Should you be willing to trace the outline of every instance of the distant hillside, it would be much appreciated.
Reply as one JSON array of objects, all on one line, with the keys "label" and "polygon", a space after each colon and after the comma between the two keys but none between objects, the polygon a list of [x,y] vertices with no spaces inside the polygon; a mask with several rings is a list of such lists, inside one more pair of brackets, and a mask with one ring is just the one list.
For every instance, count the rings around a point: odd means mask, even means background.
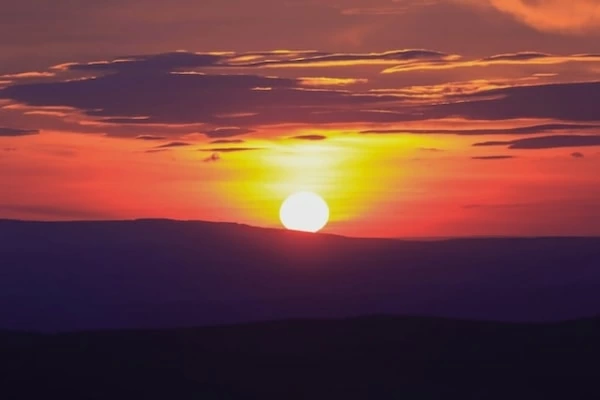
[{"label": "distant hillside", "polygon": [[174,330],[88,332],[53,335],[23,335],[16,345],[17,334],[11,334],[12,341],[8,346],[0,335],[0,392],[8,399],[60,398],[65,400],[96,399],[126,400],[135,399],[316,399],[480,399],[493,400],[572,399],[594,399],[600,396],[598,360],[600,356],[600,320],[593,319],[554,324],[526,325],[425,318],[370,317],[341,320],[302,320]]},{"label": "distant hillside", "polygon": [[600,314],[600,238],[505,238],[414,241],[345,238],[331,235],[318,235],[229,224],[159,220],[106,222],[34,222],[0,221],[0,329],[47,331],[116,328],[159,328],[306,317],[328,318],[372,314],[424,315],[510,321],[559,320]]}]

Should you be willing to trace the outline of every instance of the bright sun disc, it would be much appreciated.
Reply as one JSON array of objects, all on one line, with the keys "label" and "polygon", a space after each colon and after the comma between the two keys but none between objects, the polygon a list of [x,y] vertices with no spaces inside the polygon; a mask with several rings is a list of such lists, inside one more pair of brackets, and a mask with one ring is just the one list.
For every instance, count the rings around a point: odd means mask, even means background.
[{"label": "bright sun disc", "polygon": [[323,228],[327,223],[329,218],[329,209],[326,202],[317,193],[303,191],[292,194],[284,201],[280,209],[280,219],[285,228],[292,230],[308,232],[316,232]]}]

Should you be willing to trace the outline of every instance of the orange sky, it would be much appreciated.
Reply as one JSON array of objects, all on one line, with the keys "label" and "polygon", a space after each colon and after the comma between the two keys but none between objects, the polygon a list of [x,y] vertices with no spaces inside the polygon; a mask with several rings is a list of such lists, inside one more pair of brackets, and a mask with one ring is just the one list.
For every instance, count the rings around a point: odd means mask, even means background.
[{"label": "orange sky", "polygon": [[354,236],[431,237],[482,235],[600,235],[600,54],[594,54],[600,35],[600,11],[593,0],[533,2],[518,0],[415,0],[277,1],[209,1],[201,7],[194,1],[156,2],[152,8],[129,0],[79,9],[64,0],[45,10],[41,0],[12,4],[0,13],[0,37],[15,38],[0,44],[0,218],[55,220],[153,217],[235,222],[279,228],[278,207],[288,194],[303,189],[320,193],[330,205],[332,219],[324,231]]}]

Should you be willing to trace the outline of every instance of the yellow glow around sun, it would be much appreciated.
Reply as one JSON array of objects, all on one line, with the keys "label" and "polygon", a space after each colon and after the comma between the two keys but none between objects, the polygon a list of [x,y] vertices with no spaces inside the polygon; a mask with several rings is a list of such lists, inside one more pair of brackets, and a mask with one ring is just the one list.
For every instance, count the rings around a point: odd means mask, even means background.
[{"label": "yellow glow around sun", "polygon": [[297,192],[289,196],[282,204],[280,211],[280,219],[285,228],[292,230],[308,232],[316,232],[323,228],[327,223],[329,218],[329,209],[326,202],[320,196],[313,192],[304,191]]}]

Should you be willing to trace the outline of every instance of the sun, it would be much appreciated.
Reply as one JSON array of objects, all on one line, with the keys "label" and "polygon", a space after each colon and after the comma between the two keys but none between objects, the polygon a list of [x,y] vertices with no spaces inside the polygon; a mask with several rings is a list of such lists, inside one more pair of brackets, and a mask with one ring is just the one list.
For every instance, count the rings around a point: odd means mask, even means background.
[{"label": "sun", "polygon": [[280,219],[285,228],[291,230],[309,232],[316,232],[320,230],[327,224],[329,217],[329,209],[327,204],[321,196],[313,192],[302,191],[291,194],[282,204],[280,210]]}]

